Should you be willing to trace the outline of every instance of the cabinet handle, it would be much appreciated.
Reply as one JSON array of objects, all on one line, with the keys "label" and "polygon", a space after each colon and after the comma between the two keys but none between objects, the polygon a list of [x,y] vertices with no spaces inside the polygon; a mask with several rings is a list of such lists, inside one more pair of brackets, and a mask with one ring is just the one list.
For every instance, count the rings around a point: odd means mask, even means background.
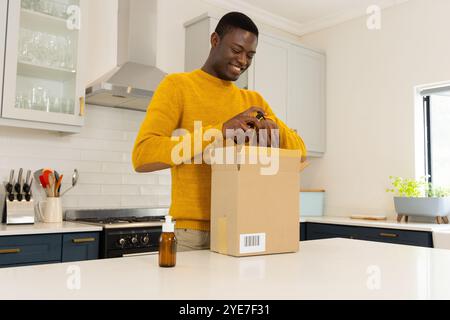
[{"label": "cabinet handle", "polygon": [[384,233],[380,233],[381,238],[382,237],[393,238],[397,238],[398,236],[398,234]]},{"label": "cabinet handle", "polygon": [[81,238],[79,239],[72,239],[72,241],[74,244],[78,244],[94,242],[97,240],[94,238]]},{"label": "cabinet handle", "polygon": [[0,250],[0,254],[17,254],[21,252],[21,250],[19,249],[3,249],[5,250]]},{"label": "cabinet handle", "polygon": [[82,116],[86,115],[85,114],[85,102],[84,97],[80,97],[80,111],[79,115]]}]

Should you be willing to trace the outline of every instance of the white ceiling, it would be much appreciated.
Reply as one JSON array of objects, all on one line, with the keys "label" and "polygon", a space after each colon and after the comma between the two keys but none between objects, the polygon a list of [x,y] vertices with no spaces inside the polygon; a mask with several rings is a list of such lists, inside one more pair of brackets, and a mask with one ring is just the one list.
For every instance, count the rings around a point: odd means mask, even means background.
[{"label": "white ceiling", "polygon": [[368,7],[372,5],[377,5],[382,9],[408,1],[409,0],[209,0],[209,2],[214,2],[228,9],[235,10],[240,10],[260,20],[269,21],[271,24],[297,35],[301,35],[319,30],[365,15]]}]

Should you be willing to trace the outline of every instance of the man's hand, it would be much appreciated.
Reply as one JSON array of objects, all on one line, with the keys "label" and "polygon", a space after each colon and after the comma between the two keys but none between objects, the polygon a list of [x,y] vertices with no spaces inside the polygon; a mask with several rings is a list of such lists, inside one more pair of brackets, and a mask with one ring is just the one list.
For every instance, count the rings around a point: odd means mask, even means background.
[{"label": "man's hand", "polygon": [[[247,110],[240,114],[225,122],[222,129],[223,135],[226,139],[229,138],[235,137],[235,130],[241,129],[245,132],[251,129],[256,131],[258,135],[258,142],[261,137],[259,134],[259,130],[263,129],[267,129],[267,139],[263,140],[267,140],[262,143],[270,148],[272,139],[271,134],[272,134],[271,130],[278,129],[278,125],[272,120],[264,118],[260,120],[253,114],[260,112],[265,116],[268,114],[260,107],[253,106]],[[227,130],[232,130],[231,134],[232,136],[228,136]]]},{"label": "man's hand", "polygon": [[[272,134],[272,130],[278,130],[279,128],[278,126],[273,120],[269,119],[264,119],[258,122],[258,139],[260,139],[263,137],[260,132],[261,128],[266,130],[267,137],[266,142],[267,147],[271,147],[272,145],[272,139],[280,140],[279,139],[279,134],[273,138]],[[274,141],[274,143],[273,147],[279,147],[279,141]]]},{"label": "man's hand", "polygon": [[242,129],[245,133],[250,129],[258,128],[259,120],[253,114],[258,112],[262,112],[265,116],[266,115],[265,111],[259,107],[252,107],[247,110],[237,115],[223,124],[222,131],[224,138],[229,138],[227,135],[227,130],[233,130],[233,133],[235,130]]}]

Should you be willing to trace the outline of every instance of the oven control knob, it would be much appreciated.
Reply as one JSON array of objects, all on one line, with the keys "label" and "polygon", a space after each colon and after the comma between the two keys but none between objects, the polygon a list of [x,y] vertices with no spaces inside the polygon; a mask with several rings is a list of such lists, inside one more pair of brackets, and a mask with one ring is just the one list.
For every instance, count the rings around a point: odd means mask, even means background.
[{"label": "oven control knob", "polygon": [[125,246],[126,242],[127,241],[123,238],[121,238],[118,242],[121,247],[123,248]]},{"label": "oven control knob", "polygon": [[142,239],[142,243],[146,245],[149,243],[150,239],[148,235],[145,235]]},{"label": "oven control knob", "polygon": [[137,236],[133,236],[131,240],[132,244],[136,245],[138,243],[138,239]]}]

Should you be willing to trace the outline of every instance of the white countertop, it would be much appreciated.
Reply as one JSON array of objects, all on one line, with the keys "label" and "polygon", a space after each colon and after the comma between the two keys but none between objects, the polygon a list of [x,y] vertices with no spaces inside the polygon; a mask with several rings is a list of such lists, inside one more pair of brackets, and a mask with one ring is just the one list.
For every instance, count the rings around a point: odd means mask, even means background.
[{"label": "white countertop", "polygon": [[103,227],[77,223],[69,222],[63,222],[61,223],[36,223],[33,225],[12,225],[0,224],[0,237],[4,236],[25,235],[43,234],[64,233],[89,232],[94,232],[101,231]]},{"label": "white countertop", "polygon": [[177,253],[177,267],[168,269],[158,267],[158,255],[153,255],[59,264],[0,269],[0,299],[161,299],[168,300],[191,299],[195,300],[206,299],[214,300],[219,299],[240,300],[287,299],[450,299],[450,251],[399,245],[343,239],[328,239],[301,243],[299,253],[240,258],[236,258],[205,251],[198,251]]},{"label": "white countertop", "polygon": [[394,220],[379,221],[356,219],[352,219],[348,217],[332,217],[328,216],[318,217],[311,217],[301,216],[300,222],[318,223],[329,224],[343,225],[356,226],[378,228],[398,229],[402,230],[425,231],[429,232],[444,231],[450,231],[450,224],[425,223],[421,223],[411,222],[406,223],[403,221],[400,223]]}]

